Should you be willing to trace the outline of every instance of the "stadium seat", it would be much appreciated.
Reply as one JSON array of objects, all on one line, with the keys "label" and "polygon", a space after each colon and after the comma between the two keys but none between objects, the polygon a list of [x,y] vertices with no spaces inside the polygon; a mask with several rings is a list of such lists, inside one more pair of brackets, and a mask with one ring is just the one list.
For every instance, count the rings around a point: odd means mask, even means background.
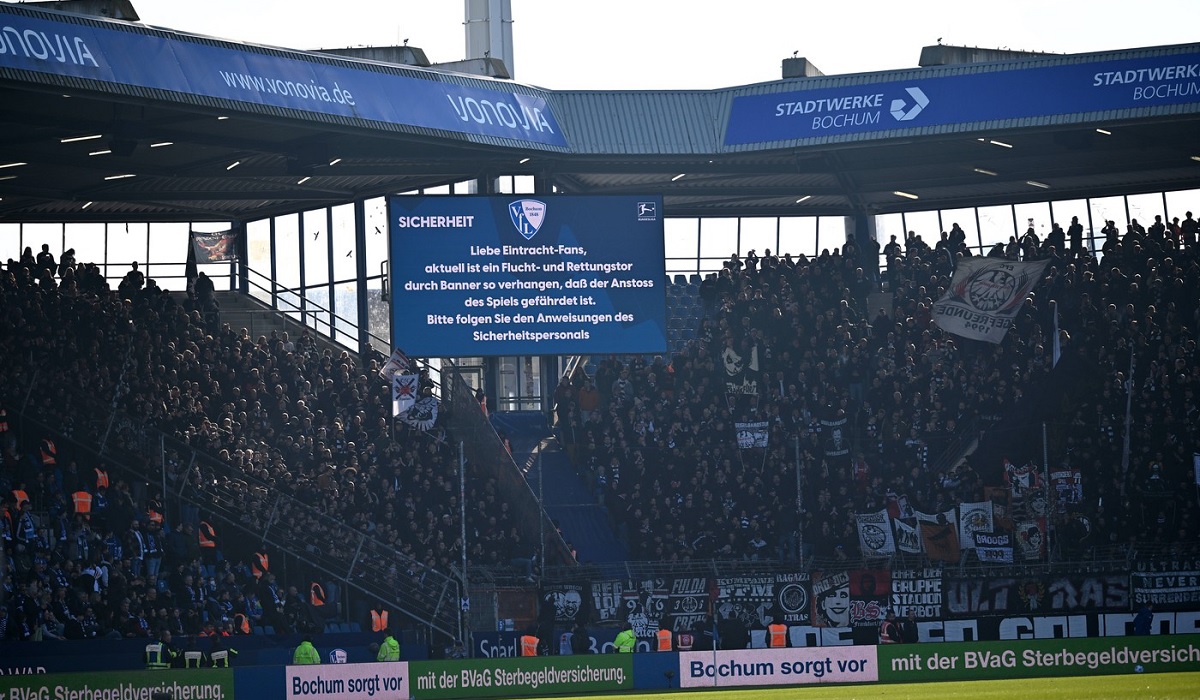
[{"label": "stadium seat", "polygon": [[273,635],[276,633],[274,627],[271,625],[265,625],[262,627],[264,635]]},{"label": "stadium seat", "polygon": [[676,274],[674,278],[676,284],[682,286],[687,285],[687,276],[684,274]]}]

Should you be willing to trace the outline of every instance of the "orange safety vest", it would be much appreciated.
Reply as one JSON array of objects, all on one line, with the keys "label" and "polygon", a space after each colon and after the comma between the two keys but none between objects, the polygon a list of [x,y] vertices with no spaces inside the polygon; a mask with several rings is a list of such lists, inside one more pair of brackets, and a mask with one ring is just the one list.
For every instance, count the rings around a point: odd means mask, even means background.
[{"label": "orange safety vest", "polygon": [[22,503],[31,501],[26,491],[19,489],[14,489],[12,492],[16,502],[16,508],[18,511],[21,507]]},{"label": "orange safety vest", "polygon": [[269,571],[269,556],[264,552],[255,552],[252,558],[251,565],[251,570],[255,579],[259,579]]},{"label": "orange safety vest", "polygon": [[785,648],[787,645],[786,633],[787,635],[787,627],[782,624],[772,624],[768,626],[768,642],[770,648]]},{"label": "orange safety vest", "polygon": [[210,524],[205,521],[201,521],[198,532],[199,546],[202,548],[216,548],[215,536],[216,537],[215,531]]},{"label": "orange safety vest", "polygon": [[42,463],[45,466],[55,465],[57,460],[57,452],[55,444],[51,439],[45,437],[42,441],[40,449]]},{"label": "orange safety vest", "polygon": [[319,607],[324,605],[326,601],[326,596],[322,586],[317,582],[312,582],[310,586],[310,601],[311,605]]},{"label": "orange safety vest", "polygon": [[896,643],[900,640],[896,639],[898,631],[894,622],[886,620],[880,625],[880,644],[889,644]]},{"label": "orange safety vest", "polygon": [[74,505],[75,513],[80,514],[90,514],[92,505],[92,496],[89,492],[81,490],[72,494],[72,498]]},{"label": "orange safety vest", "polygon": [[537,656],[537,647],[539,642],[539,638],[533,635],[527,634],[521,637],[521,656],[526,657],[530,657]]},{"label": "orange safety vest", "polygon": [[389,614],[386,609],[376,610],[370,610],[371,622],[371,628],[373,632],[381,632],[388,628],[388,620]]},{"label": "orange safety vest", "polygon": [[7,413],[6,409],[0,408],[0,433],[4,433],[8,432],[9,428]]},{"label": "orange safety vest", "polygon": [[672,634],[670,630],[664,629],[659,629],[656,634],[657,642],[657,652],[668,652],[672,650]]},{"label": "orange safety vest", "polygon": [[234,628],[243,634],[249,635],[251,632],[251,628],[248,617],[242,613],[238,613],[234,615]]},{"label": "orange safety vest", "polygon": [[98,467],[97,466],[94,470],[96,474],[96,489],[103,488],[108,488],[110,485],[109,477],[106,471]]},{"label": "orange safety vest", "polygon": [[147,508],[147,517],[150,522],[161,526],[164,522],[164,517],[162,513],[152,508]]}]

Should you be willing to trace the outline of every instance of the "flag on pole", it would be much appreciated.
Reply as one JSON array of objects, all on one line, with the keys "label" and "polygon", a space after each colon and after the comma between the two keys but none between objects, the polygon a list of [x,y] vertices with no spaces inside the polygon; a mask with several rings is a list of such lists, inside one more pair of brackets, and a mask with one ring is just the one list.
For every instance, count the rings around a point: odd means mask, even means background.
[{"label": "flag on pole", "polygon": [[392,380],[392,391],[393,417],[399,416],[409,410],[416,401],[419,376],[414,374],[405,374],[395,373]]}]

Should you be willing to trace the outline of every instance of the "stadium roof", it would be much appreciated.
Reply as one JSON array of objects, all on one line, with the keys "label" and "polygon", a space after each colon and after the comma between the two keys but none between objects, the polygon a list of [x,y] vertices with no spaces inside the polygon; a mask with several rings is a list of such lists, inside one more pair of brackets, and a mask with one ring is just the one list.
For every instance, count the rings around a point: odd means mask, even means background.
[{"label": "stadium roof", "polygon": [[246,220],[482,177],[513,174],[534,175],[542,188],[574,194],[662,194],[667,215],[846,215],[1063,199],[1200,187],[1200,43],[850,75],[808,77],[709,91],[613,92],[549,91],[516,83],[348,58],[229,42],[121,21],[87,18],[12,4],[0,4],[0,144],[0,221]]}]

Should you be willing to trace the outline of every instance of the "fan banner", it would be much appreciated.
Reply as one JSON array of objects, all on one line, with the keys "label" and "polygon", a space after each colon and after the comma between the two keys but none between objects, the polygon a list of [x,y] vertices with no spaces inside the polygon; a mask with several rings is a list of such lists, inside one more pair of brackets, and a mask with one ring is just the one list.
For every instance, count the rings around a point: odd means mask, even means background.
[{"label": "fan banner", "polygon": [[416,402],[419,376],[414,374],[405,374],[395,373],[392,378],[392,389],[393,417],[399,416],[409,410]]},{"label": "fan banner", "polygon": [[236,261],[236,234],[231,229],[217,232],[204,232],[190,231],[190,240],[196,263],[200,264],[231,261]]},{"label": "fan banner", "polygon": [[864,557],[877,557],[895,554],[896,548],[891,526],[891,520],[885,509],[874,513],[864,513],[856,514],[856,518],[861,550]]},{"label": "fan banner", "polygon": [[769,423],[765,422],[743,423],[735,423],[735,429],[739,448],[743,449],[758,448],[764,448],[768,447],[769,441]]},{"label": "fan banner", "polygon": [[437,419],[439,404],[438,399],[433,396],[426,396],[418,400],[406,411],[399,416],[405,424],[423,431],[427,431],[435,425]]},{"label": "fan banner", "polygon": [[412,369],[412,364],[408,357],[400,350],[396,348],[388,360],[380,369],[379,374],[381,378],[390,381],[391,377],[398,372],[404,372]]},{"label": "fan banner", "polygon": [[993,504],[990,500],[971,503],[962,503],[959,507],[960,512],[959,523],[959,540],[962,547],[968,549],[975,548],[974,533],[979,532],[990,532],[994,530]]},{"label": "fan banner", "polygon": [[1019,262],[999,258],[973,257],[958,260],[948,291],[933,306],[933,321],[944,330],[966,338],[999,344],[1002,341],[1029,293],[1040,281],[1049,261]]}]

